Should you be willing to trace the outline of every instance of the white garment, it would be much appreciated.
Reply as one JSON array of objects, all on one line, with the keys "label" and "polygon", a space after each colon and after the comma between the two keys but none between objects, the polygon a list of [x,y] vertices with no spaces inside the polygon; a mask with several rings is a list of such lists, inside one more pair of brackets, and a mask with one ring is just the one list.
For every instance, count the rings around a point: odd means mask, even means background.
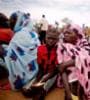
[{"label": "white garment", "polygon": [[40,21],[41,29],[43,31],[47,31],[48,29],[48,21],[44,18],[43,17]]}]

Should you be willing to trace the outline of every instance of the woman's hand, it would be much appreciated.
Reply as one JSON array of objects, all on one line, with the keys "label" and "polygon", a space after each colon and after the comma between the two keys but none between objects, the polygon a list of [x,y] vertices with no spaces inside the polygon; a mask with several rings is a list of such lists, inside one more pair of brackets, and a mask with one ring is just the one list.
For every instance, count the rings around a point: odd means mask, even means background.
[{"label": "woman's hand", "polygon": [[65,70],[69,67],[75,66],[75,60],[72,59],[72,60],[67,61],[60,64],[59,63],[57,67],[61,74],[64,72],[65,72]]}]

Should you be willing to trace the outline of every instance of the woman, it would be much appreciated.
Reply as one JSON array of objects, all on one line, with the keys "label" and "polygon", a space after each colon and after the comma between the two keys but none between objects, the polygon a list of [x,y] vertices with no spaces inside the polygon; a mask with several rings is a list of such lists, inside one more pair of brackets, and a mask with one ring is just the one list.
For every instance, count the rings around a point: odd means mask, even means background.
[{"label": "woman", "polygon": [[[79,91],[79,93],[81,92],[82,94],[81,94],[80,100],[85,100],[83,99],[89,100],[90,90],[90,83],[89,79],[90,79],[89,75],[90,71],[90,60],[89,62],[90,56],[90,45],[85,38],[84,34],[83,33],[81,28],[77,25],[70,25],[67,30],[66,28],[63,33],[64,33],[64,43],[60,44],[59,42],[58,46],[58,50],[57,52],[58,56],[58,60],[61,67],[60,66],[60,70],[62,73],[65,72],[68,74],[68,80],[71,85],[72,83],[71,88],[72,86],[71,90],[74,95],[79,95],[77,94],[78,90],[78,88],[79,87],[74,87],[79,83],[80,85],[79,86],[83,88],[79,88],[79,89],[82,89],[82,90]],[[83,95],[84,94],[87,97],[82,97]],[[84,93],[82,93],[82,91],[83,89],[83,92]],[[71,68],[68,68],[69,67]]]},{"label": "woman", "polygon": [[39,44],[39,42],[38,37],[36,33],[32,31],[33,26],[30,20],[28,19],[27,14],[23,13],[18,11],[18,12],[13,13],[10,18],[10,24],[15,33],[15,34],[11,41],[10,42],[10,43],[7,49],[7,53],[5,57],[5,61],[9,72],[9,79],[12,89],[20,89],[27,84],[28,84],[28,82],[32,80],[37,75],[38,69],[37,60],[36,62],[37,56],[37,48]]}]

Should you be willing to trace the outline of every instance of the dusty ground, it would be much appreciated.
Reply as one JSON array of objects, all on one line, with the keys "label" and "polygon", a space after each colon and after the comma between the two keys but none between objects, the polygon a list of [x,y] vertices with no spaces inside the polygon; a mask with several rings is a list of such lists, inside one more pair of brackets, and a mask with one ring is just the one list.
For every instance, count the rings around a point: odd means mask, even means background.
[{"label": "dusty ground", "polygon": [[[26,98],[19,92],[15,92],[7,90],[0,90],[0,100],[32,100],[30,98]],[[55,89],[52,91],[47,95],[45,100],[64,100],[64,92],[63,91],[65,90],[61,89],[56,89],[58,88]]]}]

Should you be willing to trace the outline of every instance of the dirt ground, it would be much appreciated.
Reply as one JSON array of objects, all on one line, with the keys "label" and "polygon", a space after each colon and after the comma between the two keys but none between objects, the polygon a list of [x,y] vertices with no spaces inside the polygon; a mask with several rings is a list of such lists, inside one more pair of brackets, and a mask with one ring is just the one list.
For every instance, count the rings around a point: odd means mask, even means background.
[{"label": "dirt ground", "polygon": [[[16,92],[8,90],[0,90],[0,100],[33,100],[29,98],[25,98],[20,92]],[[55,89],[48,94],[45,99],[46,100],[64,100],[64,89],[59,89],[57,88]]]}]

